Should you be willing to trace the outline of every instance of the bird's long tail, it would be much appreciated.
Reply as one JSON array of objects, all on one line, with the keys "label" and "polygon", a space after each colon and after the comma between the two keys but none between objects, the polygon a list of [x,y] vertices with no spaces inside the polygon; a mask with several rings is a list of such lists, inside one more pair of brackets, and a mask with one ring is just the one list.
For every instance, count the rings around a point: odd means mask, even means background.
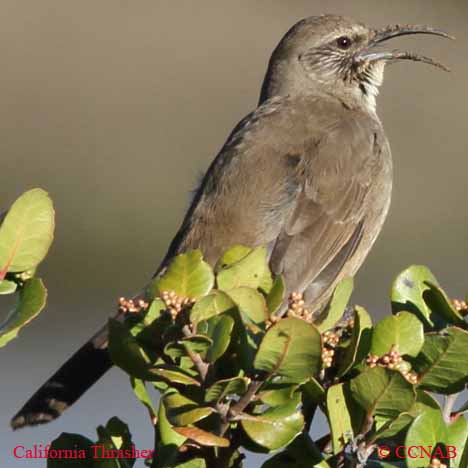
[{"label": "bird's long tail", "polygon": [[102,328],[68,360],[63,364],[57,372],[40,387],[21,409],[11,420],[11,428],[17,429],[27,426],[32,426],[46,423],[57,418],[70,406],[76,401],[104,374],[113,366],[107,349],[108,335],[107,325]]}]

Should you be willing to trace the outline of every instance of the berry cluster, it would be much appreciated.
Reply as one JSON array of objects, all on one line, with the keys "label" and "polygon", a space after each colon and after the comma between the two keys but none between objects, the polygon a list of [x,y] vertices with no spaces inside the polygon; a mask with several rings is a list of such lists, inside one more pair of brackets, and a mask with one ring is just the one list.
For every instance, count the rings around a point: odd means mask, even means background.
[{"label": "berry cluster", "polygon": [[328,330],[322,334],[322,341],[323,345],[322,350],[322,358],[323,368],[326,369],[332,367],[333,363],[333,359],[335,355],[335,349],[339,342],[340,338],[338,334],[330,330]]},{"label": "berry cluster", "polygon": [[443,463],[437,458],[432,458],[430,463],[427,468],[447,468],[447,465]]},{"label": "berry cluster", "polygon": [[180,312],[186,307],[194,304],[196,300],[188,297],[179,296],[173,291],[162,291],[160,295],[161,299],[165,304],[174,320]]},{"label": "berry cluster", "polygon": [[367,357],[366,362],[371,368],[376,367],[377,365],[391,369],[394,369],[399,371],[407,381],[414,385],[418,383],[418,377],[416,373],[410,371],[410,368],[407,362],[403,361],[403,359],[400,353],[393,348],[390,352],[385,354],[381,356],[373,355],[372,354]]},{"label": "berry cluster", "polygon": [[141,299],[135,302],[135,300],[131,299],[127,299],[124,297],[120,297],[118,301],[119,311],[126,313],[138,313],[143,310],[147,309],[149,305],[148,303]]},{"label": "berry cluster", "polygon": [[302,293],[292,292],[289,297],[288,307],[287,314],[288,317],[294,317],[299,318],[308,322],[312,324],[313,318],[313,314],[305,308],[305,302]]},{"label": "berry cluster", "polygon": [[453,299],[453,301],[452,301],[455,308],[455,309],[463,315],[467,315],[468,313],[468,305],[466,301],[461,300],[457,299]]}]

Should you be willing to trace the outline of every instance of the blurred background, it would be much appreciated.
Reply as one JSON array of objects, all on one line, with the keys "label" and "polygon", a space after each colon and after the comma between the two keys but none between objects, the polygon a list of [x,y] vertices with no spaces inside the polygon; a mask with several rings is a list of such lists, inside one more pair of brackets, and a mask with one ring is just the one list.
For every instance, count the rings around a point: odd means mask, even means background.
[{"label": "blurred background", "polygon": [[[404,63],[388,68],[378,107],[393,149],[395,172],[394,198],[390,215],[376,246],[359,274],[354,300],[378,315],[389,312],[388,292],[394,275],[413,262],[427,264],[452,296],[464,296],[468,289],[467,202],[468,43],[467,38],[468,4],[465,0],[323,1],[238,0],[170,1],[115,1],[2,0],[0,8],[0,206],[5,207],[28,188],[39,186],[50,192],[57,210],[56,240],[40,271],[50,292],[47,310],[0,353],[1,385],[0,457],[3,466],[44,467],[45,460],[16,460],[11,455],[15,445],[47,444],[61,432],[76,432],[95,438],[94,428],[116,414],[130,424],[138,449],[152,448],[152,433],[143,407],[134,399],[125,376],[115,368],[59,420],[49,425],[14,433],[9,430],[9,419],[31,394],[115,309],[116,297],[133,294],[154,272],[181,220],[189,200],[190,193],[235,124],[255,106],[270,53],[287,29],[300,18],[326,12],[344,14],[376,26],[399,22],[433,24],[457,36],[456,43],[423,36],[400,39],[394,45],[420,51],[442,61],[454,69],[450,75],[420,64]],[[259,457],[249,456],[249,467],[260,466]]]}]

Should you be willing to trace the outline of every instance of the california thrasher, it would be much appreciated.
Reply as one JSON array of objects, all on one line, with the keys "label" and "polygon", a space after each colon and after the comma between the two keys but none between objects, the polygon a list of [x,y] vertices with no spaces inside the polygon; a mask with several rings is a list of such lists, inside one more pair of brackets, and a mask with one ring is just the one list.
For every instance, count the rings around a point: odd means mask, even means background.
[{"label": "california thrasher", "polygon": [[[376,30],[343,16],[325,15],[302,20],[290,29],[273,52],[262,88],[258,107],[237,125],[206,173],[181,226],[156,274],[160,273],[174,255],[195,248],[201,249],[207,261],[214,264],[226,248],[236,244],[251,246],[267,245],[272,272],[284,275],[288,291],[303,292],[309,310],[317,311],[326,303],[335,286],[343,277],[354,275],[364,260],[381,229],[390,204],[392,181],[392,161],[389,145],[376,111],[376,98],[383,79],[385,64],[400,60],[414,60],[445,68],[430,58],[404,51],[383,51],[378,48],[383,42],[398,36],[421,33],[449,37],[445,32],[425,26],[396,25]],[[54,419],[73,403],[112,366],[107,350],[107,328],[104,327],[76,353],[37,391],[12,420],[12,428],[44,423]]]}]

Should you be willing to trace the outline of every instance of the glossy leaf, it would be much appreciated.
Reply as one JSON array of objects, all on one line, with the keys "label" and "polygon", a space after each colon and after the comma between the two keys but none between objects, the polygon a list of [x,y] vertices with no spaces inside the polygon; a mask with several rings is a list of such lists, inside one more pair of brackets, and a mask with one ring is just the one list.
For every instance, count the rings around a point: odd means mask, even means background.
[{"label": "glossy leaf", "polygon": [[265,462],[261,468],[330,468],[329,464],[324,460],[322,455],[308,434],[303,433],[297,437],[288,445],[284,451],[277,454]]},{"label": "glossy leaf", "polygon": [[149,413],[151,419],[153,419],[156,414],[156,411],[151,398],[149,394],[144,381],[136,378],[131,377],[130,379],[132,388],[137,398],[147,409]]},{"label": "glossy leaf", "polygon": [[[468,420],[463,417],[458,417],[457,419],[446,426],[447,434],[447,441],[446,445],[449,446],[456,447],[456,456],[452,459],[450,464],[451,468],[466,468],[466,456],[463,452],[465,447],[468,443]],[[465,460],[461,461],[464,456]]]},{"label": "glossy leaf", "polygon": [[344,450],[347,444],[354,439],[352,422],[351,417],[346,400],[344,390],[344,384],[337,384],[330,387],[327,392],[327,399],[326,401],[328,413],[328,419],[331,430],[333,453],[337,454]]},{"label": "glossy leaf", "polygon": [[191,385],[200,386],[200,383],[189,375],[188,375],[183,371],[179,368],[175,366],[158,366],[150,369],[150,374],[155,377],[160,377],[170,383],[177,383],[185,385]]},{"label": "glossy leaf", "polygon": [[234,245],[224,252],[222,256],[217,263],[215,269],[216,273],[218,273],[222,270],[238,262],[243,259],[252,252],[251,248],[241,245]]},{"label": "glossy leaf", "polygon": [[432,284],[437,284],[437,280],[426,266],[413,265],[402,272],[393,283],[391,295],[392,305],[395,313],[404,310],[414,313],[429,326],[433,326],[432,311],[424,300],[423,293],[429,289],[428,282]]},{"label": "glossy leaf", "polygon": [[326,394],[324,387],[314,378],[310,378],[302,387],[305,395],[313,402],[318,404],[324,402]]},{"label": "glossy leaf", "polygon": [[443,334],[431,333],[426,335],[424,345],[420,353],[412,363],[414,369],[419,376],[419,381],[422,388],[433,391],[445,394],[454,393],[463,389],[468,380],[468,360],[464,358],[468,347],[468,332],[458,328],[453,327],[448,329]]},{"label": "glossy leaf", "polygon": [[159,434],[162,444],[167,445],[174,445],[179,448],[186,440],[187,438],[174,431],[172,426],[167,418],[166,409],[164,403],[164,398],[160,399],[158,414],[158,422],[157,426]]},{"label": "glossy leaf", "polygon": [[174,465],[170,468],[206,468],[206,463],[204,459],[200,458],[197,458],[180,464]]},{"label": "glossy leaf", "polygon": [[109,343],[108,350],[113,363],[119,367],[132,377],[144,380],[153,380],[153,376],[150,372],[150,368],[151,364],[150,360],[135,338],[124,324],[114,319],[109,319]]},{"label": "glossy leaf", "polygon": [[432,311],[442,317],[446,322],[460,326],[463,326],[465,322],[462,316],[454,306],[452,302],[445,292],[437,284],[430,281],[426,281],[426,285],[428,286],[428,290],[425,291],[423,296],[426,303]]},{"label": "glossy leaf", "polygon": [[97,466],[104,468],[130,468],[136,463],[136,458],[127,457],[123,459],[108,456],[103,453],[102,447],[109,450],[121,450],[125,452],[131,453],[133,444],[132,437],[127,425],[117,417],[112,417],[105,426],[99,426],[97,429],[97,433],[99,438],[95,445],[99,447],[96,450],[97,457],[93,457]]},{"label": "glossy leaf", "polygon": [[[407,454],[406,460],[408,468],[417,468],[430,464],[430,453],[426,453],[417,448],[423,446],[428,452],[433,451],[433,455],[440,459],[445,457],[437,456],[437,446],[443,445],[444,446],[455,445],[457,454],[456,459],[451,459],[450,466],[456,468],[459,466],[463,444],[463,440],[466,440],[467,430],[467,423],[461,418],[447,427],[440,412],[424,412],[415,419],[408,430],[405,440],[406,447],[416,446],[418,457],[414,457],[414,453]],[[439,450],[444,450],[442,446]],[[442,455],[447,455],[443,451]]]},{"label": "glossy leaf", "polygon": [[32,278],[25,283],[19,294],[18,302],[16,306],[6,319],[0,326],[0,347],[4,346],[10,341],[16,337],[21,329],[33,320],[42,310],[46,304],[47,292],[41,279],[37,278]]},{"label": "glossy leaf", "polygon": [[196,323],[210,319],[210,318],[221,314],[236,307],[233,301],[224,291],[214,290],[212,292],[199,300],[193,307],[190,313],[190,318],[191,322]]},{"label": "glossy leaf", "polygon": [[254,289],[247,287],[238,287],[240,288],[231,289],[228,293],[229,296],[236,305],[243,316],[246,317],[255,324],[263,324],[269,317],[266,302],[264,296]]},{"label": "glossy leaf", "polygon": [[219,270],[216,278],[217,284],[219,289],[226,291],[244,286],[256,289],[260,288],[265,282],[265,278],[271,277],[268,265],[266,248],[260,247],[253,250],[243,257],[233,263],[227,265]]},{"label": "glossy leaf", "polygon": [[376,416],[376,433],[374,436],[374,440],[384,439],[388,439],[396,436],[401,431],[410,425],[417,416],[426,412],[433,412],[440,413],[440,408],[437,402],[429,395],[422,391],[417,392],[417,399],[407,411],[400,413],[396,419],[390,420],[383,418],[381,419]]},{"label": "glossy leaf", "polygon": [[17,284],[15,282],[6,280],[0,280],[0,295],[3,295],[10,294],[15,292],[17,288]]},{"label": "glossy leaf", "polygon": [[321,333],[334,327],[338,321],[342,318],[352,293],[354,285],[353,278],[348,276],[338,283],[328,304],[319,318],[317,327]]},{"label": "glossy leaf", "polygon": [[381,356],[390,352],[393,348],[402,355],[416,356],[420,351],[424,342],[424,335],[423,324],[415,315],[408,312],[400,312],[395,315],[387,317],[377,323],[372,334],[371,354]]},{"label": "glossy leaf", "polygon": [[217,436],[209,432],[203,430],[196,427],[174,427],[173,430],[184,437],[193,441],[200,445],[204,446],[215,447],[227,447],[230,445],[230,441],[225,438]]},{"label": "glossy leaf", "polygon": [[234,321],[232,317],[228,315],[215,316],[208,321],[208,329],[206,333],[213,343],[208,349],[206,353],[206,361],[213,363],[220,358],[226,351],[230,343],[232,331],[234,326]]},{"label": "glossy leaf", "polygon": [[245,377],[235,377],[228,379],[223,379],[216,382],[207,389],[205,395],[205,401],[210,403],[220,401],[227,397],[234,395],[241,396],[246,392],[248,384],[248,379]]},{"label": "glossy leaf", "polygon": [[187,426],[205,418],[214,412],[214,409],[210,407],[204,407],[199,405],[195,402],[177,392],[174,392],[164,395],[164,403],[166,410],[166,414],[169,421],[173,426]]},{"label": "glossy leaf", "polygon": [[38,188],[27,191],[14,202],[7,214],[0,228],[0,279],[4,278],[7,272],[20,272],[35,268],[45,257],[53,240],[54,226],[54,209],[51,200],[46,192]]},{"label": "glossy leaf", "polygon": [[153,297],[159,295],[164,291],[173,291],[179,296],[197,299],[208,294],[213,287],[214,283],[214,275],[210,266],[203,260],[202,253],[198,250],[193,250],[175,257],[172,261],[164,274],[156,279],[150,287],[150,293]]},{"label": "glossy leaf", "polygon": [[271,407],[283,405],[289,403],[295,396],[298,386],[285,383],[268,382],[263,385],[261,390],[258,394],[258,399],[264,403]]},{"label": "glossy leaf", "polygon": [[304,424],[304,420],[301,412],[295,409],[297,406],[295,400],[289,404],[269,409],[260,415],[249,417],[241,420],[241,424],[244,430],[251,440],[257,444],[270,450],[276,450],[289,444],[302,431]]},{"label": "glossy leaf", "polygon": [[360,306],[356,306],[354,312],[354,325],[351,337],[350,342],[345,352],[341,363],[339,367],[338,376],[343,376],[352,369],[354,365],[362,361],[366,357],[369,352],[371,344],[372,328],[372,322],[371,318],[366,310]]},{"label": "glossy leaf", "polygon": [[254,366],[257,370],[264,371],[270,374],[283,376],[285,381],[293,383],[301,383],[317,374],[321,365],[321,336],[317,329],[312,325],[302,320],[294,318],[287,318],[281,320],[270,328],[265,335],[261,343],[254,361]]},{"label": "glossy leaf", "polygon": [[383,420],[392,420],[397,418],[400,413],[407,411],[411,408],[416,398],[415,392],[412,385],[403,378],[399,372],[389,370],[379,367],[369,368],[355,378],[351,380],[350,387],[353,399],[365,410],[368,415],[372,415]]},{"label": "glossy leaf", "polygon": [[274,280],[271,289],[268,294],[266,298],[267,307],[270,314],[277,312],[280,308],[285,299],[286,291],[286,286],[284,280],[282,276],[277,276]]},{"label": "glossy leaf", "polygon": [[175,342],[171,342],[166,345],[164,349],[164,354],[174,359],[180,358],[184,356],[188,356],[189,352],[197,353],[203,356],[205,355],[207,350],[213,345],[213,340],[207,336],[201,334],[197,334],[182,339]]}]

